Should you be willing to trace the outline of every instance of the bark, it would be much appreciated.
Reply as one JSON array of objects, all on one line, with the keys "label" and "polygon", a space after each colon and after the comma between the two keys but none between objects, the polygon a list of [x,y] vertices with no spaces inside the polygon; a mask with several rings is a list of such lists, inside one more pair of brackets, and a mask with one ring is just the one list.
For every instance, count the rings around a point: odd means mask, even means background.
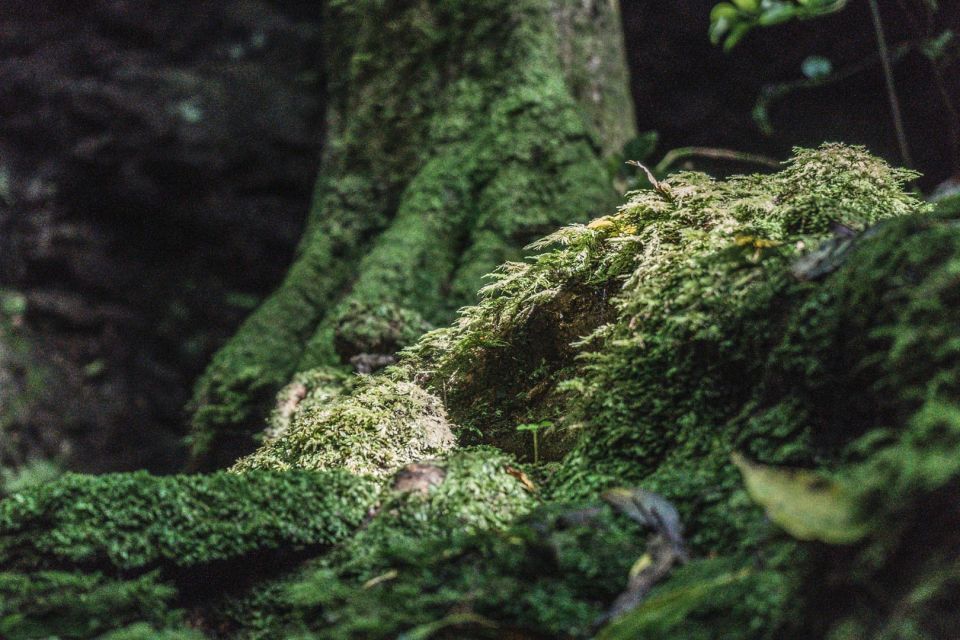
[{"label": "bark", "polygon": [[296,372],[320,366],[343,366],[357,350],[335,344],[379,344],[377,336],[346,330],[365,315],[394,318],[389,329],[396,334],[398,324],[420,327],[449,321],[457,308],[471,301],[485,274],[503,261],[519,259],[526,244],[561,224],[586,219],[614,205],[615,194],[602,160],[620,149],[634,131],[617,9],[611,2],[520,0],[379,3],[371,0],[357,3],[328,2],[324,7],[328,137],[309,221],[295,262],[279,289],[253,314],[215,358],[196,386],[192,410],[192,448],[198,468],[223,465],[251,446],[250,433],[260,425],[276,391]]}]

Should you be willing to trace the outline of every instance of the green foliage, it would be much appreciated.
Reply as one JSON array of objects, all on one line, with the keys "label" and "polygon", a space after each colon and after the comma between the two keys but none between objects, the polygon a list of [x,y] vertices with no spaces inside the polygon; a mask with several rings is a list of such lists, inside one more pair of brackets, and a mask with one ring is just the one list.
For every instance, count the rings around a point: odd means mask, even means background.
[{"label": "green foliage", "polygon": [[536,464],[539,462],[539,441],[538,434],[543,430],[553,426],[553,422],[548,420],[544,420],[534,423],[527,423],[521,424],[516,427],[517,432],[529,432],[532,434],[533,448],[533,463]]},{"label": "green foliage", "polygon": [[156,477],[143,472],[97,476],[68,474],[56,481],[27,489],[0,502],[0,562],[4,567],[33,570],[79,564],[119,570],[141,569],[158,565],[187,566],[240,557],[248,553],[312,545],[331,545],[358,527],[379,489],[370,481],[339,471],[322,473],[287,473],[253,472],[241,476],[222,472],[213,475]]},{"label": "green foliage", "polygon": [[54,461],[43,459],[34,459],[13,470],[0,467],[0,497],[27,489],[32,486],[41,484],[55,479],[61,475],[62,469]]},{"label": "green foliage", "polygon": [[187,629],[170,629],[158,630],[144,623],[137,623],[128,627],[111,632],[100,637],[100,640],[202,640],[205,636],[198,631]]},{"label": "green foliage", "polygon": [[710,31],[710,38],[716,44],[723,40],[724,49],[728,50],[732,48],[751,30],[759,26],[771,26],[797,19],[811,19],[837,12],[846,6],[848,0],[733,0],[729,2],[721,2],[714,6],[710,15],[711,24]]},{"label": "green foliage", "polygon": [[55,637],[66,638],[90,638],[111,629],[138,621],[159,627],[178,622],[179,614],[174,608],[175,589],[161,582],[155,572],[127,580],[110,579],[99,573],[83,574],[58,571],[42,571],[31,573],[0,573],[0,636],[8,640]]}]

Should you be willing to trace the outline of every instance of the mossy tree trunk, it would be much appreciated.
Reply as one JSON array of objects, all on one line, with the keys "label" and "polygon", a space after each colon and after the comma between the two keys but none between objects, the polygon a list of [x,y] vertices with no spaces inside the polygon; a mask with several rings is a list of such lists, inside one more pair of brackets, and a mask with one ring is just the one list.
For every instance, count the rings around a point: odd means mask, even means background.
[{"label": "mossy tree trunk", "polygon": [[589,218],[612,207],[617,199],[605,164],[633,134],[633,117],[628,92],[617,3],[612,0],[410,0],[394,2],[330,0],[323,4],[326,48],[327,138],[312,208],[297,257],[282,285],[241,327],[214,359],[196,386],[192,410],[192,446],[197,469],[226,464],[252,446],[250,436],[261,424],[276,392],[294,372],[322,366],[343,366],[358,353],[390,353],[432,324],[448,322],[457,308],[471,301],[483,275],[505,260],[518,259],[525,244],[563,224]]}]

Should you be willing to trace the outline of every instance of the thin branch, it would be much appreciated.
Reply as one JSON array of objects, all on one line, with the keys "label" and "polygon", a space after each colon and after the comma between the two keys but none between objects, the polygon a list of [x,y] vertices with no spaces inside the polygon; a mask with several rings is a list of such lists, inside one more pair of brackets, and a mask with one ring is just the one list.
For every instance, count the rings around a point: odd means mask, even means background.
[{"label": "thin branch", "polygon": [[913,163],[906,134],[903,123],[900,105],[896,90],[891,60],[887,44],[877,0],[868,0],[873,20],[873,24],[876,36],[885,78],[888,97],[892,113],[897,140],[904,163],[908,167],[912,167]]},{"label": "thin branch", "polygon": [[762,155],[721,148],[699,147],[683,147],[668,151],[654,169],[654,173],[661,175],[670,167],[678,161],[688,157],[699,157],[717,160],[726,160],[759,165],[774,168],[779,168],[781,163],[775,159]]}]

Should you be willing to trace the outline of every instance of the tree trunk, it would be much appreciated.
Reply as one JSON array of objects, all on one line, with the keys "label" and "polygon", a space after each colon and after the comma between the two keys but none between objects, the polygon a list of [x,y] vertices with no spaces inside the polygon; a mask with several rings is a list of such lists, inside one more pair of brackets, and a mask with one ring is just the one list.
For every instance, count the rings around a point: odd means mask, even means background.
[{"label": "tree trunk", "polygon": [[218,352],[197,385],[192,406],[192,448],[197,469],[227,464],[252,446],[251,434],[261,425],[276,391],[296,372],[321,366],[344,366],[356,355],[387,355],[406,344],[426,327],[449,321],[457,308],[471,301],[485,274],[502,262],[521,258],[524,245],[562,224],[588,218],[615,205],[617,199],[605,164],[634,134],[617,4],[609,0],[470,0],[382,2],[371,0],[350,3],[331,0],[324,5],[328,105],[326,142],[312,208],[296,260],[279,289],[245,321],[235,336]]}]

